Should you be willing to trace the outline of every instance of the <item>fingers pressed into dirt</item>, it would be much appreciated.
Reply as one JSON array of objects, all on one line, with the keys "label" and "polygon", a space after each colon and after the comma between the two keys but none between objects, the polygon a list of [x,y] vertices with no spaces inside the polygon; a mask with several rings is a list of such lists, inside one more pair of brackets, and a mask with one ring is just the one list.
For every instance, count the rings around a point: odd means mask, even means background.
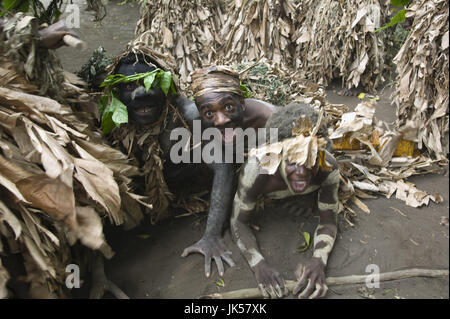
[{"label": "fingers pressed into dirt", "polygon": [[205,255],[205,273],[206,277],[208,277],[209,279],[211,272],[211,256],[207,255]]},{"label": "fingers pressed into dirt", "polygon": [[227,264],[231,267],[235,266],[235,264],[232,258],[231,257],[232,252],[231,254],[231,252],[227,252],[227,253],[221,256]]},{"label": "fingers pressed into dirt", "polygon": [[308,283],[306,287],[301,294],[299,294],[298,298],[301,299],[303,299],[309,297],[313,291],[314,291],[315,287],[310,279],[308,279]]}]

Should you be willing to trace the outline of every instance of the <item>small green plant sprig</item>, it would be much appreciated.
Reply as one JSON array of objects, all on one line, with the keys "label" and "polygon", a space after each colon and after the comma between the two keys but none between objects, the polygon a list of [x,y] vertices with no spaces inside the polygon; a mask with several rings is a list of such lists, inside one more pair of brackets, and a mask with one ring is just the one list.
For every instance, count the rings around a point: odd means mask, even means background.
[{"label": "small green plant sprig", "polygon": [[117,84],[124,83],[134,82],[143,79],[143,83],[147,93],[151,87],[156,88],[160,88],[167,97],[169,90],[176,95],[176,89],[172,79],[172,75],[170,71],[164,71],[158,68],[150,72],[136,74],[127,76],[120,74],[115,74],[108,76],[100,86],[106,88],[105,95],[100,98],[98,106],[101,117],[101,124],[102,132],[105,136],[110,133],[114,127],[118,127],[124,123],[128,123],[128,114],[127,107],[118,99]]},{"label": "small green plant sprig", "polygon": [[388,23],[381,27],[375,30],[375,32],[379,32],[389,27],[391,27],[399,23],[402,23],[406,18],[406,11],[405,7],[409,5],[412,1],[413,0],[390,0],[390,4],[393,6],[398,7],[404,7],[401,9],[397,10],[396,14],[394,15]]},{"label": "small green plant sprig", "polygon": [[242,94],[244,98],[250,98],[254,95],[252,93],[246,85],[242,82],[240,82],[240,87]]}]

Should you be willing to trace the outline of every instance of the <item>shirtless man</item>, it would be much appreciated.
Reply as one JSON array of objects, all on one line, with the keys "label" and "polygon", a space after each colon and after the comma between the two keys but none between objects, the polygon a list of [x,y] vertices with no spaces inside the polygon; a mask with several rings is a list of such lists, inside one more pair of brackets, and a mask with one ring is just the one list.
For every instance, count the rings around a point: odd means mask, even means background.
[{"label": "shirtless man", "polygon": [[[325,296],[327,290],[325,273],[328,257],[333,247],[337,230],[336,222],[338,209],[339,170],[335,158],[325,149],[326,139],[321,140],[323,146],[319,148],[319,152],[309,155],[308,148],[297,148],[301,143],[310,130],[304,130],[302,134],[293,137],[294,119],[303,116],[312,123],[317,121],[318,116],[309,105],[292,104],[277,110],[267,122],[266,128],[277,128],[282,149],[282,155],[275,166],[276,170],[273,174],[262,173],[261,165],[257,160],[247,162],[241,170],[238,189],[234,198],[231,226],[234,239],[253,272],[259,288],[265,297],[281,297],[287,294],[283,278],[277,270],[267,263],[259,251],[257,241],[249,226],[249,222],[254,212],[258,195],[265,195],[269,197],[278,199],[296,196],[301,200],[301,195],[317,192],[317,204],[320,220],[314,236],[314,250],[313,257],[304,265],[299,265],[297,275],[299,280],[293,294],[299,293],[299,298],[315,298]],[[293,152],[296,159],[303,158],[299,163],[293,160]],[[326,130],[319,130],[318,134],[325,134]],[[266,154],[265,151],[259,154]]]},{"label": "shirtless man", "polygon": [[[256,99],[244,98],[241,91],[239,75],[224,66],[214,66],[195,71],[192,77],[195,102],[201,117],[202,129],[213,128],[220,130],[222,147],[232,144],[236,141],[236,128],[246,129],[251,128],[263,128],[267,120],[275,109],[273,105]],[[228,219],[234,194],[236,181],[235,174],[238,163],[227,163],[223,162],[208,164],[214,173],[213,183],[211,193],[210,206],[205,233],[200,240],[184,250],[182,256],[185,257],[191,253],[202,253],[205,257],[205,273],[208,278],[211,273],[211,262],[214,258],[220,276],[223,276],[224,270],[222,259],[230,266],[234,265],[230,252],[223,243],[222,230]]]}]

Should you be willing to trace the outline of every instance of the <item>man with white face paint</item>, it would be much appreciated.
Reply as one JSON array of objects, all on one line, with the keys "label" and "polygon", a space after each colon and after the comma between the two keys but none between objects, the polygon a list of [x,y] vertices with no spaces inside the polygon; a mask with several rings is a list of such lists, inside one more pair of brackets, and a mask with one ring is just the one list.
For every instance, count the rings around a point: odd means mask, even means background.
[{"label": "man with white face paint", "polygon": [[[314,250],[313,257],[305,264],[300,264],[297,271],[298,283],[294,290],[294,294],[300,293],[298,298],[316,298],[325,296],[327,290],[325,272],[328,257],[333,247],[337,230],[336,221],[339,204],[338,193],[340,175],[336,161],[328,150],[331,143],[326,136],[326,129],[321,125],[323,116],[317,114],[310,105],[293,104],[280,108],[269,118],[265,129],[277,128],[280,142],[270,144],[251,151],[249,161],[243,166],[239,179],[239,186],[234,198],[231,226],[234,239],[253,271],[260,290],[265,297],[282,297],[288,293],[281,274],[269,265],[259,251],[256,238],[249,227],[249,223],[255,209],[257,199],[259,195],[264,195],[270,198],[277,199],[298,196],[309,194],[313,192],[317,192],[317,204],[320,220],[314,236]],[[271,161],[266,161],[268,154],[274,155]],[[313,129],[313,123],[317,123]],[[295,118],[299,119],[294,123]]]}]

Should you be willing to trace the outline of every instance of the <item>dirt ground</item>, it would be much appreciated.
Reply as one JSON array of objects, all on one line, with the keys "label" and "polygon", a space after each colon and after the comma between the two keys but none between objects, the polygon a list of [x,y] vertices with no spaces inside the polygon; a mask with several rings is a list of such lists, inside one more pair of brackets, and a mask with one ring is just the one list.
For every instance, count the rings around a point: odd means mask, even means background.
[{"label": "dirt ground", "polygon": [[[370,216],[359,210],[352,228],[340,215],[338,237],[328,265],[327,276],[366,274],[367,265],[376,264],[382,272],[411,268],[449,269],[449,227],[440,224],[441,217],[449,217],[449,177],[442,174],[415,177],[410,179],[418,188],[430,193],[438,192],[443,196],[444,202],[416,209],[407,206],[397,199],[378,198],[365,201],[371,211]],[[226,244],[232,252],[236,266],[232,268],[227,267],[223,279],[224,287],[219,286],[216,268],[209,279],[204,276],[204,257],[198,254],[182,258],[182,250],[201,238],[206,224],[206,214],[170,219],[153,226],[149,223],[130,231],[123,231],[119,228],[106,228],[107,240],[116,252],[115,257],[106,263],[107,275],[132,298],[195,298],[207,294],[244,288],[256,287],[253,275],[232,241],[228,229],[225,234]],[[257,236],[262,251],[267,260],[278,269],[285,279],[294,279],[294,272],[297,265],[311,256],[311,249],[303,253],[294,252],[300,241],[302,231],[313,233],[318,221],[317,216],[303,216],[286,209],[284,202],[281,206],[269,207],[257,215],[254,224],[260,227]],[[66,69],[73,72],[79,70],[94,49],[101,45],[113,56],[119,54],[133,35],[135,24],[140,14],[137,4],[116,5],[120,1],[111,1],[108,6],[108,16],[100,23],[93,23],[91,14],[82,12],[81,28],[76,30],[82,39],[88,42],[89,49],[80,53],[67,48],[59,49],[58,53]],[[413,278],[381,283],[380,288],[366,289],[364,285],[337,286],[332,288],[326,298],[389,298],[449,298],[449,279]],[[391,88],[387,88],[380,93],[380,100],[377,105],[376,117],[391,123],[395,117],[395,108],[390,103]],[[357,97],[341,97],[333,91],[337,88],[331,87],[327,91],[329,100],[333,103],[344,103],[353,108],[358,102]],[[81,291],[79,297],[86,297]]]}]

